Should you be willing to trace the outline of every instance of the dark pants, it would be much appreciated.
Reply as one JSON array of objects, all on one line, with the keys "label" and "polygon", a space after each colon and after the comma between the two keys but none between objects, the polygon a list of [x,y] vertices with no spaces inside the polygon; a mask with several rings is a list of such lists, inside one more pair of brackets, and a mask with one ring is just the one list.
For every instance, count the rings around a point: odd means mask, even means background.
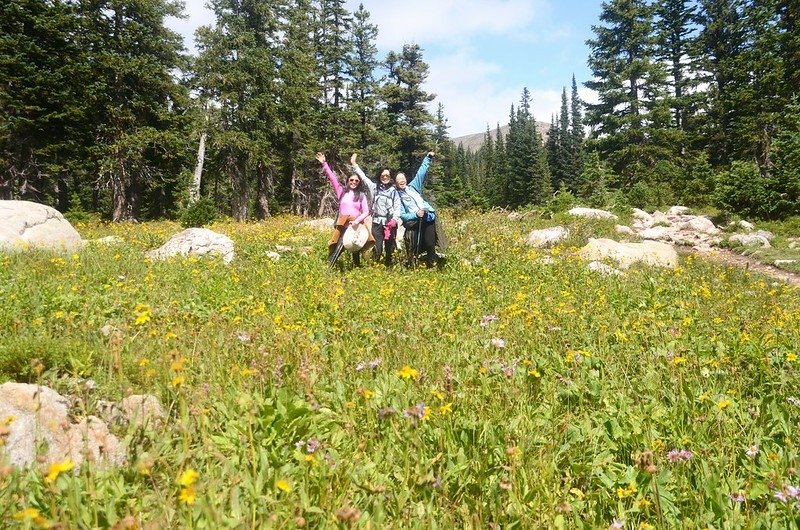
[{"label": "dark pants", "polygon": [[415,227],[406,232],[409,238],[410,245],[409,249],[417,256],[426,253],[425,262],[427,267],[432,268],[438,257],[435,250],[436,244],[436,238],[435,221],[420,220]]},{"label": "dark pants", "polygon": [[390,239],[384,241],[384,226],[373,222],[372,229],[372,233],[375,240],[374,255],[376,261],[380,261],[385,249],[385,253],[384,262],[386,266],[391,266],[393,253],[396,248],[396,243],[395,239],[397,230],[396,227],[391,229]]}]

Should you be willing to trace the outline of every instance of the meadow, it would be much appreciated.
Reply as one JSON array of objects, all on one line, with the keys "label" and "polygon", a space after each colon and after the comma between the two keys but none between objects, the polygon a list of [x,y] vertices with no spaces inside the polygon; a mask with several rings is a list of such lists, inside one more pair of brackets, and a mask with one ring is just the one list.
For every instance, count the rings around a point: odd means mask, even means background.
[{"label": "meadow", "polygon": [[[11,528],[765,528],[796,528],[800,522],[800,376],[800,298],[798,290],[739,269],[725,268],[688,254],[675,270],[634,267],[621,276],[601,276],[574,255],[589,237],[613,234],[613,222],[569,220],[573,236],[564,244],[548,250],[529,249],[520,242],[531,229],[567,221],[533,216],[512,222],[499,212],[448,218],[448,266],[442,271],[368,266],[331,272],[323,259],[328,234],[295,227],[301,219],[287,216],[252,224],[218,223],[210,227],[233,238],[238,256],[228,267],[217,259],[183,258],[157,262],[143,256],[180,229],[175,223],[80,224],[76,227],[85,239],[118,234],[125,243],[92,246],[68,255],[34,252],[0,254],[0,381],[41,382],[64,394],[80,395],[89,415],[98,400],[149,392],[159,397],[169,412],[166,427],[155,431],[113,426],[128,447],[128,461],[119,468],[91,462],[47,481],[45,466],[11,470],[0,461],[0,526]],[[307,256],[292,250],[274,262],[265,255],[277,245],[313,248]],[[108,337],[100,330],[108,324],[120,331]]]}]

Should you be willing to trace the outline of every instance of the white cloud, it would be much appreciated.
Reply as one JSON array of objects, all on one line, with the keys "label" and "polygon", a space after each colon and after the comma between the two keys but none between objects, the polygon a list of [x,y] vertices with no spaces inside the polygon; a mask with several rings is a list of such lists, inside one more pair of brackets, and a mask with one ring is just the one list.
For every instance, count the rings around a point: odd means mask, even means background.
[{"label": "white cloud", "polygon": [[199,27],[205,25],[212,25],[215,21],[214,13],[205,6],[207,0],[184,0],[187,18],[182,18],[168,17],[166,21],[166,26],[182,35],[184,39],[184,45],[191,53],[195,53],[196,49],[194,45],[194,31]]},{"label": "white cloud", "polygon": [[[443,43],[465,43],[476,35],[503,35],[507,37],[516,33],[523,34],[528,31],[531,24],[549,11],[546,0],[407,0],[403,2],[382,2],[371,5],[365,3],[365,7],[370,13],[370,20],[379,27],[378,47],[383,50],[398,49],[405,43],[415,42],[420,44]],[[360,2],[356,0],[349,0],[346,7],[355,12]]]}]

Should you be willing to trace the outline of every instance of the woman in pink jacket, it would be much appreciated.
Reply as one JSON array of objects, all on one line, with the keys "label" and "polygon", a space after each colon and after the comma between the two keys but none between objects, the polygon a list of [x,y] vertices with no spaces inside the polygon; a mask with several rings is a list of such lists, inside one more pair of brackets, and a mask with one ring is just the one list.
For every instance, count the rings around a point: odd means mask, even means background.
[{"label": "woman in pink jacket", "polygon": [[[358,175],[351,175],[347,180],[347,187],[343,188],[336,175],[329,166],[323,153],[317,153],[316,158],[320,163],[337,197],[339,206],[338,215],[333,233],[329,242],[329,258],[333,253],[340,239],[349,225],[353,225],[357,228],[365,223],[370,213],[366,185]],[[369,235],[366,243],[362,249],[353,253],[353,261],[356,266],[360,266],[360,252],[370,250],[376,243],[369,227],[365,227]]]}]

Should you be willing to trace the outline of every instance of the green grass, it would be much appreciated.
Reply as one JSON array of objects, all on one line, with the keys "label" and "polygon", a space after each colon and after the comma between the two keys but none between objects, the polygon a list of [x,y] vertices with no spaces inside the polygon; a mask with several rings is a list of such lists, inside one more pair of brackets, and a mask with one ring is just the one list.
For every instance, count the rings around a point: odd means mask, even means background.
[{"label": "green grass", "polygon": [[[329,272],[323,259],[327,234],[297,229],[298,218],[284,217],[257,224],[220,223],[211,227],[234,238],[238,255],[229,267],[214,259],[145,260],[142,254],[180,229],[175,223],[78,225],[85,239],[115,234],[127,240],[124,245],[91,246],[71,256],[34,253],[0,255],[0,379],[43,382],[66,394],[74,377],[94,379],[99,384],[85,403],[137,393],[157,394],[169,412],[168,427],[154,434],[115,427],[129,447],[129,461],[118,470],[90,464],[47,484],[39,467],[0,473],[0,519],[10,527],[36,527],[36,521],[13,515],[33,507],[48,521],[70,528],[110,527],[128,518],[147,528],[419,527],[606,528],[617,518],[629,528],[786,528],[798,525],[800,506],[775,499],[774,492],[800,482],[797,475],[800,408],[788,400],[800,396],[797,349],[800,339],[799,291],[737,269],[719,268],[687,256],[676,271],[635,267],[619,278],[590,273],[573,252],[589,238],[613,234],[614,222],[569,221],[573,236],[565,245],[548,251],[526,249],[521,243],[528,231],[568,220],[530,217],[515,222],[498,213],[448,219],[449,265],[443,272],[372,267]],[[277,244],[315,247],[315,255],[288,254],[275,263],[264,255]],[[189,469],[200,475],[188,489],[177,481]],[[684,449],[693,455],[684,462],[670,462],[669,452]],[[99,330],[108,323],[121,331],[121,341],[107,337]],[[196,498],[190,505],[179,497],[193,487]],[[34,357],[45,366],[39,376],[30,366]],[[759,452],[751,459],[744,450],[756,444]],[[730,496],[741,492],[746,502],[733,502]],[[538,261],[547,254],[556,259],[551,265]],[[320,443],[312,454],[302,442]]]}]

